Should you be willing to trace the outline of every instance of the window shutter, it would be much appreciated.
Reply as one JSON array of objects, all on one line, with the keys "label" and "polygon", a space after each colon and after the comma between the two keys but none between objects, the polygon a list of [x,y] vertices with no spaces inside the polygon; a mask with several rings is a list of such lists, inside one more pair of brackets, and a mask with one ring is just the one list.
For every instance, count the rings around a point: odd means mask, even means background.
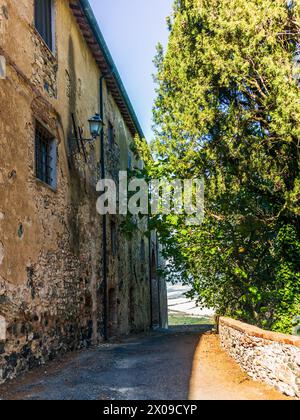
[{"label": "window shutter", "polygon": [[50,49],[52,50],[53,44],[52,35],[53,37],[52,24],[52,0],[35,0],[35,27]]}]

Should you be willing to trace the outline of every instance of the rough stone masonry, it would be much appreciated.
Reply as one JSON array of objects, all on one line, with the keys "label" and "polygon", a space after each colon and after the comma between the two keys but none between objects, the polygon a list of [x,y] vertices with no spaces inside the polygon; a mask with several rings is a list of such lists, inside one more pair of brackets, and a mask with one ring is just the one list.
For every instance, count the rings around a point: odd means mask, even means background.
[{"label": "rough stone masonry", "polygon": [[[0,368],[0,382],[13,377],[64,352],[97,343],[103,339],[103,305],[106,298],[108,307],[107,327],[111,336],[146,330],[151,326],[151,293],[153,277],[151,255],[158,255],[158,247],[155,235],[149,240],[139,223],[132,237],[127,237],[122,230],[122,218],[107,216],[107,297],[103,291],[103,218],[96,212],[96,185],[100,175],[101,156],[100,141],[78,147],[75,139],[80,129],[84,138],[90,138],[88,119],[100,110],[99,79],[114,64],[99,33],[99,27],[92,28],[79,1],[58,0],[28,1],[0,0],[0,54],[6,64],[6,79],[0,79]],[[107,176],[113,177],[116,170],[126,170],[141,165],[140,158],[131,152],[134,137],[140,130],[132,107],[116,72],[103,82],[105,163]],[[166,323],[164,285],[161,281],[159,308],[155,308],[162,325]],[[51,13],[38,8],[46,4],[50,7]]]},{"label": "rough stone masonry", "polygon": [[300,398],[300,337],[292,336],[265,331],[253,326],[249,325],[227,318],[221,318],[219,325],[219,332],[222,345],[225,349],[253,379],[265,382],[270,385],[275,387],[283,393],[289,396]]}]

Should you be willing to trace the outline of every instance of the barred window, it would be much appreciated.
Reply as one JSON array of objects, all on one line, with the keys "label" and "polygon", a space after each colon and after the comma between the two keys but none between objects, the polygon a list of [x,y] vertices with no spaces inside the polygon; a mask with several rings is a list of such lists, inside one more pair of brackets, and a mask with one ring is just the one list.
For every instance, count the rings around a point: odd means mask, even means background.
[{"label": "barred window", "polygon": [[53,51],[53,0],[35,0],[35,26],[37,30],[51,51]]},{"label": "barred window", "polygon": [[36,122],[35,143],[35,151],[36,173],[36,177],[41,181],[47,184],[55,189],[57,185],[56,173],[57,159],[57,152],[56,141],[54,138],[40,123]]},{"label": "barred window", "polygon": [[128,163],[127,167],[128,165],[128,170],[132,170],[132,156],[130,152],[128,154]]}]

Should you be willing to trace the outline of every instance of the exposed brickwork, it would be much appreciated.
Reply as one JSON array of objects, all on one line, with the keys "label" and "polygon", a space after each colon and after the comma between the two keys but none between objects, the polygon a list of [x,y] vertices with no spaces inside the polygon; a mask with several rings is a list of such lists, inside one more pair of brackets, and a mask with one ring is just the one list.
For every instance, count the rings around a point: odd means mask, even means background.
[{"label": "exposed brickwork", "polygon": [[42,86],[48,94],[50,98],[55,98],[57,95],[57,78],[58,64],[57,59],[51,51],[50,51],[34,28],[32,28],[32,38],[34,49],[34,53],[32,67],[32,83],[37,86]]},{"label": "exposed brickwork", "polygon": [[226,350],[241,366],[252,378],[265,382],[275,387],[289,396],[300,398],[300,338],[262,330],[256,327],[227,318],[220,318],[219,325],[219,332],[222,345]]}]

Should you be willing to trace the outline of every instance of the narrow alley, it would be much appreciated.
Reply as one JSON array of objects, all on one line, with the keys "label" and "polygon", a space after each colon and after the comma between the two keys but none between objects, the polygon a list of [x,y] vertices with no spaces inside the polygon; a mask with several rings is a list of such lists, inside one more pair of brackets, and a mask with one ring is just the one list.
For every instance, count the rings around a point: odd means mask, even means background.
[{"label": "narrow alley", "polygon": [[172,328],[168,331],[155,332],[148,335],[132,337],[117,343],[104,345],[85,351],[70,354],[59,360],[52,362],[0,387],[0,398],[7,400],[168,400],[206,399],[210,400],[223,399],[274,399],[287,399],[282,395],[265,385],[251,381],[240,369],[219,347],[217,337],[212,334],[205,334],[211,327],[205,326]]}]

